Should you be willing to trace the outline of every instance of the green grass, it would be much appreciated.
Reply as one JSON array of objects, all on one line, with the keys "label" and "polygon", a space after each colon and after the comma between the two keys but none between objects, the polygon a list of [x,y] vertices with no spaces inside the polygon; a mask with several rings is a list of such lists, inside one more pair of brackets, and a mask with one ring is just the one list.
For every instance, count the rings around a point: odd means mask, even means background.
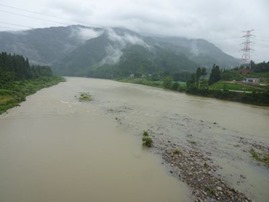
[{"label": "green grass", "polygon": [[246,76],[248,77],[263,78],[269,79],[269,72],[261,72],[259,73],[251,73]]},{"label": "green grass", "polygon": [[[269,106],[268,86],[255,86],[237,82],[225,81],[220,81],[208,87],[210,89],[204,88],[199,89],[195,88],[187,88],[186,82],[178,82],[178,89],[172,89],[170,90],[181,92],[185,92],[189,94],[206,97],[210,97],[218,99],[227,100],[235,102],[239,102],[256,105],[263,106]],[[158,81],[154,81],[144,78],[129,78],[120,80],[119,81],[123,82],[134,83],[156,87],[163,88],[163,80]],[[203,85],[201,83],[200,87]]]},{"label": "green grass", "polygon": [[210,89],[213,90],[224,90],[241,91],[263,91],[263,88],[258,86],[253,86],[241,83],[236,83],[224,81],[220,81],[210,86]]},{"label": "green grass", "polygon": [[56,77],[42,77],[38,79],[29,80],[15,81],[11,82],[7,85],[0,88],[0,114],[5,112],[9,109],[13,107],[18,106],[20,102],[25,101],[26,96],[30,95],[43,88],[58,84],[60,82],[64,81],[64,78],[54,76]]},{"label": "green grass", "polygon": [[6,104],[7,103],[11,101],[12,99],[13,101],[13,96],[9,95],[0,95],[0,105]]}]

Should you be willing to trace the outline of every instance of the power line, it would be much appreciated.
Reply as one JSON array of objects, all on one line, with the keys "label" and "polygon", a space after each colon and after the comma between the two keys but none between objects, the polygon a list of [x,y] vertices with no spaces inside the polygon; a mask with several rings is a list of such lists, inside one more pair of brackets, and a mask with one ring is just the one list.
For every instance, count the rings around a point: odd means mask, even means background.
[{"label": "power line", "polygon": [[13,23],[3,22],[5,21],[0,21],[0,23],[4,24],[9,25],[20,27],[26,28],[29,29],[35,29],[32,27],[26,26]]},{"label": "power line", "polygon": [[14,9],[19,10],[30,13],[35,14],[41,15],[45,15],[46,16],[45,14],[38,12],[28,10],[16,7],[3,4],[0,3],[0,6]]},{"label": "power line", "polygon": [[56,21],[42,19],[40,18],[35,18],[37,17],[33,18],[32,16],[28,16],[23,14],[13,13],[14,12],[5,11],[0,9],[0,12],[3,12],[9,14],[20,16],[32,19],[33,20],[46,21],[55,23],[65,25],[69,25],[69,24]]},{"label": "power line", "polygon": [[[84,26],[103,27],[105,26],[103,26],[94,24],[90,24],[80,21],[76,21],[69,19],[56,16],[50,15],[49,15],[42,13],[26,9],[20,8],[13,6],[5,4],[0,3],[0,7],[5,7],[10,9],[14,9],[16,10],[25,12],[30,13],[36,15],[44,16],[46,17],[53,18],[59,20],[63,20],[69,22],[71,23],[69,23],[65,23],[57,21],[46,19],[35,18],[34,19],[39,20],[51,22],[63,25],[70,25],[72,23],[73,24],[79,24]],[[21,16],[33,19],[33,18],[32,16],[24,15],[25,14],[16,13],[4,10],[0,10],[1,11],[10,14],[14,15]]]},{"label": "power line", "polygon": [[[68,21],[75,23],[79,23],[77,22],[79,21],[74,21],[69,19],[56,16],[52,15],[48,15],[43,13],[38,12],[29,10],[28,9],[24,9],[8,5],[4,4],[1,4],[0,2],[0,6],[3,7],[9,8],[25,12],[37,15],[45,16],[46,17],[55,18]],[[78,22],[80,23],[84,24],[83,22]]]}]

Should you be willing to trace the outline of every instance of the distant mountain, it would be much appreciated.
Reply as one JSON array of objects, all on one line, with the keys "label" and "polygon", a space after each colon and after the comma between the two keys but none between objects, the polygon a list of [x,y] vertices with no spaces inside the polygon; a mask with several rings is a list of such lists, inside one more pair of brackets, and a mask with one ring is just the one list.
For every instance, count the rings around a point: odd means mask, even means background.
[{"label": "distant mountain", "polygon": [[161,37],[155,39],[164,43],[161,43],[168,48],[173,50],[177,52],[184,53],[188,58],[189,59],[198,64],[201,66],[210,67],[213,65],[211,64],[217,64],[222,67],[235,67],[235,66],[240,64],[240,60],[233,57],[225,53],[220,49],[213,44],[205,40],[201,39],[190,39],[175,37],[170,37],[160,38]]},{"label": "distant mountain", "polygon": [[190,39],[175,37],[163,37],[145,36],[127,29],[121,28],[94,28],[75,25],[66,27],[56,27],[15,32],[0,32],[0,51],[5,51],[11,53],[21,54],[29,58],[29,62],[42,64],[51,65],[55,72],[62,75],[81,76],[102,77],[109,78],[117,76],[126,76],[132,74],[140,75],[145,74],[149,74],[174,73],[186,71],[193,71],[199,66],[212,67],[213,63],[226,68],[233,67],[239,64],[238,60],[226,54],[212,44],[202,39]]},{"label": "distant mountain", "polygon": [[0,32],[0,51],[5,51],[11,53],[15,53],[23,55],[27,57],[32,63],[45,64],[52,64],[56,60],[61,57],[73,50],[83,43],[79,39],[73,31],[72,27],[52,27],[54,28],[36,29],[24,31],[12,32]]}]

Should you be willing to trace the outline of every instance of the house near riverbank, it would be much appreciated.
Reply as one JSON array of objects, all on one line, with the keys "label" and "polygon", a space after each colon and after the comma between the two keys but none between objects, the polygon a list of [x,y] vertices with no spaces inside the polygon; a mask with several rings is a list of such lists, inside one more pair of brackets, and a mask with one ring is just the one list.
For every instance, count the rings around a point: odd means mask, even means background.
[{"label": "house near riverbank", "polygon": [[260,84],[260,79],[258,78],[245,78],[244,82],[243,80],[244,83],[253,84]]}]

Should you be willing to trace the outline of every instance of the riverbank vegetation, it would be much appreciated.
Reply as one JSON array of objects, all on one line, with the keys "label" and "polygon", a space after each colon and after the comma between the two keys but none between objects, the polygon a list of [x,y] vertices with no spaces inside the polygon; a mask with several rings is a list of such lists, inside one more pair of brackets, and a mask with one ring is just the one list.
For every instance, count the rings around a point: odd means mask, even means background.
[{"label": "riverbank vegetation", "polygon": [[[252,67],[244,67],[236,68],[229,70],[221,69],[215,64],[212,69],[208,80],[199,76],[198,71],[199,67],[193,75],[191,80],[186,83],[186,93],[196,95],[209,97],[231,101],[240,102],[250,104],[258,105],[269,106],[269,80],[268,76],[269,68],[269,63],[260,63],[256,65],[252,62]],[[252,77],[257,74],[261,77]]]},{"label": "riverbank vegetation", "polygon": [[0,114],[4,112],[8,109],[19,105],[19,103],[25,100],[26,96],[30,95],[43,88],[58,84],[60,82],[65,80],[61,77],[55,76],[53,75],[50,67],[46,66],[30,65],[28,59],[26,59],[22,56],[18,55],[12,55],[4,52],[0,54]]},{"label": "riverbank vegetation", "polygon": [[79,97],[79,101],[81,102],[84,101],[88,101],[88,102],[92,100],[92,97],[91,96],[88,92],[84,93],[86,92],[81,92]]},{"label": "riverbank vegetation", "polygon": [[149,137],[149,133],[146,131],[144,131],[143,134],[142,141],[142,145],[146,147],[152,147],[153,145],[153,141],[151,137]]},{"label": "riverbank vegetation", "polygon": [[[217,65],[213,65],[209,75],[207,68],[197,68],[196,73],[172,74],[170,75],[166,73],[158,76],[145,75],[138,78],[133,76],[126,79],[121,79],[120,81],[146,85],[177,91],[199,96],[202,96],[225,100],[265,106],[269,106],[269,62],[256,64],[252,60],[251,67],[238,67],[231,69],[222,69]],[[185,78],[181,80],[180,78]]]},{"label": "riverbank vegetation", "polygon": [[263,163],[267,166],[269,166],[269,153],[262,154],[258,153],[255,149],[251,148],[249,152],[251,155],[254,160],[255,158],[255,160]]}]

